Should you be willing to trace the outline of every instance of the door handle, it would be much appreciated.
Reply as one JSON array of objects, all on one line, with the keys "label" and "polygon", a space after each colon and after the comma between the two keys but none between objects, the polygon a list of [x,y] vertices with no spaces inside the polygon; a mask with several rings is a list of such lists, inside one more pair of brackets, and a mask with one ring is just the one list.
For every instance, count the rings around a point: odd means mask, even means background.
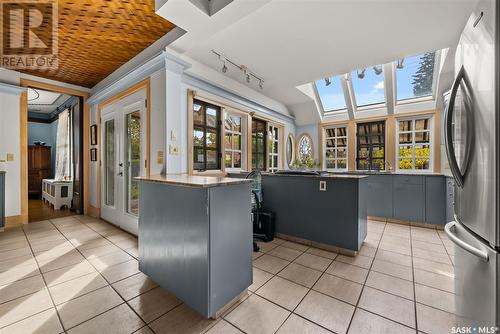
[{"label": "door handle", "polygon": [[444,228],[445,232],[452,242],[461,248],[470,253],[474,255],[484,261],[487,262],[489,261],[489,257],[487,252],[483,250],[481,250],[467,243],[458,237],[452,230],[456,225],[457,223],[454,221],[447,223]]},{"label": "door handle", "polygon": [[464,77],[465,68],[462,66],[458,74],[453,83],[449,101],[445,113],[445,145],[446,151],[450,164],[450,168],[453,176],[457,185],[461,188],[463,188],[464,184],[463,176],[458,165],[453,145],[452,130],[452,123],[453,113],[455,102],[456,96],[461,82]]}]

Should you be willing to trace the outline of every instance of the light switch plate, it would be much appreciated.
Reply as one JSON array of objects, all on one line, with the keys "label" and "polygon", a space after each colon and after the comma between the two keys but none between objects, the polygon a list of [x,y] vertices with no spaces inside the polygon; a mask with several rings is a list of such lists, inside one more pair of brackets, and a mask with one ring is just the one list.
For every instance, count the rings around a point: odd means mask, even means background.
[{"label": "light switch plate", "polygon": [[157,164],[161,164],[160,165],[164,163],[164,151],[160,151],[162,150],[158,151],[157,150],[157,154],[156,161],[157,159]]},{"label": "light switch plate", "polygon": [[326,191],[327,189],[326,181],[320,181],[319,188],[320,191]]},{"label": "light switch plate", "polygon": [[177,136],[175,131],[173,130],[171,130],[171,139],[172,141],[176,141],[177,140]]},{"label": "light switch plate", "polygon": [[14,154],[12,153],[7,153],[6,157],[7,156],[6,160],[10,162],[13,161],[14,161]]}]

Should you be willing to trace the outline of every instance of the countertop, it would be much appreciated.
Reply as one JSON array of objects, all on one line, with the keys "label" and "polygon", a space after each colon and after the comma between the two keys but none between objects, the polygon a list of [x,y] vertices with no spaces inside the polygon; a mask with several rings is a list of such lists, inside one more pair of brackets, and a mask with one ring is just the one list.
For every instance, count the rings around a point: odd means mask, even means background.
[{"label": "countertop", "polygon": [[231,178],[224,177],[202,176],[192,176],[183,174],[181,175],[155,175],[148,177],[138,177],[134,179],[145,182],[151,182],[160,183],[183,186],[188,187],[195,187],[204,188],[222,186],[239,184],[246,183],[250,183],[253,181],[249,179]]},{"label": "countertop", "polygon": [[341,179],[361,179],[366,178],[370,175],[366,175],[346,174],[348,173],[342,174],[332,174],[314,175],[310,175],[306,174],[302,175],[298,174],[274,174],[270,173],[272,174],[268,174],[265,176],[282,177],[291,177],[320,178]]}]

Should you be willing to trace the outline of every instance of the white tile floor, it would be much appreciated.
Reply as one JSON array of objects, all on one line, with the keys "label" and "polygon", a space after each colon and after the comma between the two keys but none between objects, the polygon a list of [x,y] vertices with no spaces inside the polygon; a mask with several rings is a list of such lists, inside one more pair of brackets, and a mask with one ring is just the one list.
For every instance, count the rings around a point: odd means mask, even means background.
[{"label": "white tile floor", "polygon": [[218,320],[205,320],[171,294],[161,288],[138,270],[137,253],[137,239],[105,222],[82,216],[75,216],[29,224],[23,227],[8,229],[0,235],[0,333],[247,333],[348,333],[352,334],[449,333],[454,323],[453,247],[441,231],[370,221],[366,241],[359,255],[353,258],[278,239],[271,243],[261,244],[261,252],[254,254],[254,281],[243,301],[229,310]]}]

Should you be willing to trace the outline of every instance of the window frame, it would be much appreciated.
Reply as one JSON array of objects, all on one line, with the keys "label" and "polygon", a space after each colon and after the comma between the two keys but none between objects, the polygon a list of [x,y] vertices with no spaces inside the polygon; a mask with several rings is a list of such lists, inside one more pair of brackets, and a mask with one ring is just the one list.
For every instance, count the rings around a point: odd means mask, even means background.
[{"label": "window frame", "polygon": [[[387,167],[387,119],[385,118],[378,120],[366,121],[356,122],[356,140],[355,163],[356,171],[360,171],[377,172],[386,171]],[[383,133],[382,137],[384,141],[383,147],[384,151],[383,161],[384,161],[384,169],[373,169],[373,147],[380,147],[380,144],[375,144],[375,145],[371,142],[371,137],[377,136],[372,134],[365,135],[370,141],[368,144],[361,144],[360,142],[359,127],[361,125],[374,124],[383,124]],[[369,156],[366,158],[359,158],[359,150],[361,145],[365,146],[366,145],[369,149]],[[368,160],[369,164],[369,169],[359,169],[359,160]],[[377,161],[382,158],[376,158]]]},{"label": "window frame", "polygon": [[[267,165],[267,171],[272,173],[276,172],[280,169],[281,165],[280,157],[281,153],[280,144],[281,132],[281,128],[276,124],[269,122],[267,124],[267,137],[268,135],[266,146],[268,152],[267,153],[268,164]],[[273,131],[277,131],[277,135],[271,137],[270,135]],[[276,147],[276,154],[272,149],[272,148]],[[274,165],[274,157],[276,157],[276,165]],[[271,144],[271,150],[269,148],[270,144]]]},{"label": "window frame", "polygon": [[346,113],[348,110],[348,104],[349,102],[347,98],[346,100],[346,94],[345,87],[346,75],[344,74],[339,74],[337,75],[331,76],[329,77],[330,79],[334,77],[339,77],[339,80],[345,104],[345,107],[343,108],[334,109],[330,110],[326,110],[324,106],[323,101],[319,92],[316,81],[313,82],[313,86],[316,99],[321,109],[323,115],[333,115],[337,114]]},{"label": "window frame", "polygon": [[[434,51],[435,53],[432,89],[432,93],[431,95],[415,97],[398,100],[397,87],[397,70],[396,66],[397,64],[397,60],[392,62],[392,74],[394,103],[395,107],[416,104],[425,102],[436,101],[436,94],[438,82],[439,74],[439,69],[441,58],[441,50],[437,49],[439,50]],[[419,55],[409,56],[411,57],[420,56],[428,52],[425,52]],[[409,58],[408,56],[404,59]]]},{"label": "window frame", "polygon": [[[396,124],[395,147],[396,152],[395,157],[395,171],[400,172],[421,174],[428,173],[434,173],[434,117],[431,115],[419,115],[421,116],[405,117],[401,117],[396,119]],[[416,144],[415,141],[415,132],[429,132],[429,169],[416,169],[416,162],[417,156],[413,153],[412,152],[413,168],[411,169],[401,169],[399,163],[401,158],[399,150],[400,146],[406,146],[411,145],[413,149],[412,151],[414,152]],[[415,128],[415,122],[418,120],[429,120],[429,126],[428,130],[423,130],[417,131]],[[408,131],[400,131],[399,123],[402,121],[409,121],[410,119],[412,122],[412,130]],[[412,144],[400,144],[400,134],[407,134],[412,133]]]},{"label": "window frame", "polygon": [[[193,98],[192,109],[190,112],[192,113],[192,133],[190,133],[192,140],[191,144],[192,148],[193,162],[192,168],[194,173],[201,173],[217,171],[222,171],[222,145],[221,143],[222,131],[221,127],[222,107],[201,99]],[[206,111],[207,107],[217,110],[216,121],[216,127],[207,126],[207,115]],[[215,150],[207,147],[207,136],[208,130],[215,130],[217,135],[217,142]],[[194,156],[197,149],[202,149],[204,154],[204,169],[196,169]],[[201,105],[204,109],[204,124],[200,124],[195,121],[194,116],[195,111],[194,107],[196,104]],[[207,168],[207,151],[216,151],[216,156],[217,166],[214,168]],[[194,136],[194,131],[200,131],[201,128],[204,134],[204,142],[202,146],[195,145]]]},{"label": "window frame", "polygon": [[300,144],[303,138],[306,137],[309,139],[311,148],[311,154],[310,158],[314,160],[315,159],[314,148],[314,143],[311,136],[307,133],[302,133],[302,134],[298,136],[298,139],[296,145],[296,160],[297,158],[300,162],[302,159],[300,151]]},{"label": "window frame", "polygon": [[[360,70],[358,69],[354,70],[347,73],[348,87],[350,91],[350,98],[353,108],[355,112],[359,112],[380,109],[387,109],[388,104],[387,85],[386,75],[385,74],[386,70],[384,64],[378,64],[374,66],[382,66],[382,72],[380,75],[382,76],[384,84],[384,98],[383,102],[377,103],[373,103],[365,105],[359,106],[357,104],[356,91],[354,87],[353,79],[352,75]],[[368,66],[365,70],[373,70],[373,66]]]},{"label": "window frame", "polygon": [[[322,128],[323,134],[322,139],[323,137],[323,151],[322,149],[323,155],[322,159],[323,163],[323,169],[330,171],[347,171],[349,167],[349,131],[348,124],[340,124],[334,125],[326,126]],[[346,148],[346,154],[345,158],[339,158],[336,153],[335,158],[327,158],[327,151],[332,150],[338,153],[338,147],[337,142],[339,138],[341,139],[345,139],[346,143],[345,150]],[[332,138],[335,142],[335,147],[329,149],[327,146],[327,140],[332,140]],[[345,128],[345,136],[337,136],[337,129]],[[345,168],[338,168],[338,160],[345,160],[346,164]],[[335,168],[328,168],[327,165],[328,160],[333,160],[335,163]],[[327,134],[327,130],[332,130],[330,129],[335,129],[335,133],[333,137],[329,137]]]},{"label": "window frame", "polygon": [[[250,167],[252,171],[267,171],[267,129],[268,123],[266,120],[259,118],[255,117],[252,117],[251,132],[251,160]],[[253,148],[254,148],[254,131],[253,122],[264,124],[263,145],[263,152],[255,152]],[[263,168],[261,169],[254,167],[254,161],[253,157],[255,153],[256,154],[262,155],[263,161]]]},{"label": "window frame", "polygon": [[[248,149],[247,144],[247,118],[248,116],[243,113],[237,111],[231,110],[227,110],[225,107],[224,110],[223,130],[223,137],[224,139],[222,143],[223,149],[222,148],[223,156],[223,163],[224,171],[229,172],[234,172],[245,171],[247,168],[247,153]],[[240,131],[231,130],[227,130],[225,125],[226,117],[230,116],[240,117]],[[234,136],[240,136],[240,150],[234,149],[231,145],[230,149],[226,147],[226,135],[230,133],[233,141]],[[234,167],[234,153],[238,153],[239,151],[241,158],[241,167]],[[226,153],[231,153],[231,167],[226,167],[226,163],[225,158]]]}]

